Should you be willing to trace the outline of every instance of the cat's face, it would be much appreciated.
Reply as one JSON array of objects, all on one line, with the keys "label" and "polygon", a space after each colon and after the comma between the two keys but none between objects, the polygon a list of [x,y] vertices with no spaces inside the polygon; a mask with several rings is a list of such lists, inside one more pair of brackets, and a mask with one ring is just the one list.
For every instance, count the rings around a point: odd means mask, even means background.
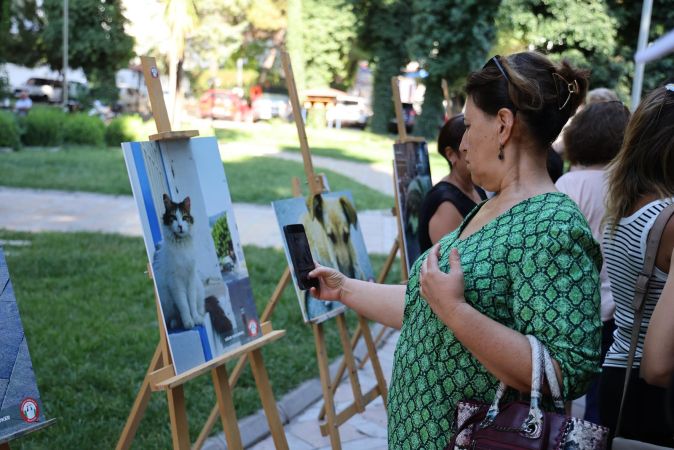
[{"label": "cat's face", "polygon": [[173,202],[166,193],[163,196],[163,200],[165,208],[165,212],[162,218],[164,224],[173,234],[178,240],[190,234],[190,228],[194,221],[194,220],[190,213],[190,198],[186,197],[182,202],[178,203]]}]

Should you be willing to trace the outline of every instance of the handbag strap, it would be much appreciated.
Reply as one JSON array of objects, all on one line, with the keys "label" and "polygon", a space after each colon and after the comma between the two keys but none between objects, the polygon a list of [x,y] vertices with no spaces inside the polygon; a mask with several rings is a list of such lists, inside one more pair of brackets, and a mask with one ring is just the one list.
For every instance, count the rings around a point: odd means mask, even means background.
[{"label": "handbag strap", "polygon": [[616,427],[615,436],[619,436],[626,396],[630,379],[643,318],[645,299],[648,289],[649,281],[651,277],[655,266],[655,262],[661,238],[665,227],[670,218],[674,213],[674,203],[664,208],[657,217],[653,226],[649,232],[646,248],[642,272],[638,275],[635,286],[635,291],[632,305],[634,312],[634,319],[631,337],[630,349],[629,351],[623,390]]}]

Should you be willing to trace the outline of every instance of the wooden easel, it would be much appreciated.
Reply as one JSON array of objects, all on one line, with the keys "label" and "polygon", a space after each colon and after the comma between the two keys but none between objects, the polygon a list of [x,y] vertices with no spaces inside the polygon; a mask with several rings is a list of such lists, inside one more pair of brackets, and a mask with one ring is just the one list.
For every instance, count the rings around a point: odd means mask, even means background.
[{"label": "wooden easel", "polygon": [[[406,283],[408,279],[407,261],[403,239],[403,231],[401,215],[398,206],[398,188],[395,181],[395,176],[393,176],[394,207],[392,208],[392,212],[396,219],[398,230],[398,234],[387,257],[377,282],[380,283],[386,279],[395,260],[399,253],[401,268],[401,283]],[[396,143],[417,142],[423,142],[423,138],[408,135],[405,125],[399,86],[399,78],[395,76],[391,78],[392,98],[394,105],[398,135]],[[376,336],[375,343],[378,346],[388,329],[387,327],[383,327]],[[368,355],[365,355],[359,366],[361,369],[367,362]]]},{"label": "wooden easel", "polygon": [[[333,380],[330,376],[324,330],[324,323],[312,323],[324,403],[318,419],[324,422],[320,425],[321,435],[330,437],[332,449],[341,449],[339,427],[357,413],[363,412],[368,404],[381,395],[386,406],[388,393],[386,381],[376,351],[375,343],[372,337],[367,319],[358,314],[358,327],[353,336],[349,336],[344,313],[340,313],[335,319],[344,353],[340,368]],[[281,56],[294,117],[297,128],[304,165],[305,174],[311,195],[322,194],[325,190],[322,175],[317,175],[314,171],[304,123],[300,113],[301,109],[290,58],[287,52],[283,51]],[[374,387],[363,394],[357,372],[358,370],[353,351],[360,337],[364,339],[377,381]],[[334,396],[342,376],[347,369],[354,398],[354,402],[338,413],[335,409]],[[297,194],[297,181],[293,185]]]},{"label": "wooden easel", "polygon": [[[207,372],[211,372],[219,410],[227,443],[229,449],[243,449],[231,392],[234,383],[231,383],[225,363],[236,358],[240,358],[239,362],[246,359],[250,360],[252,371],[274,442],[277,449],[289,449],[261,353],[261,348],[283,336],[286,332],[282,330],[272,330],[269,322],[262,322],[263,336],[183,373],[176,375],[168,345],[167,332],[159,305],[158,294],[155,289],[157,316],[160,327],[160,341],[156,349],[116,447],[117,450],[129,449],[153,391],[166,391],[167,395],[173,445],[174,449],[186,450],[190,448],[189,432],[183,384]],[[198,135],[198,130],[172,131],[165,106],[155,58],[141,57],[142,65],[158,133],[149,137],[153,140],[185,139]],[[149,264],[147,273],[152,274]],[[238,379],[240,370],[236,374]]]}]

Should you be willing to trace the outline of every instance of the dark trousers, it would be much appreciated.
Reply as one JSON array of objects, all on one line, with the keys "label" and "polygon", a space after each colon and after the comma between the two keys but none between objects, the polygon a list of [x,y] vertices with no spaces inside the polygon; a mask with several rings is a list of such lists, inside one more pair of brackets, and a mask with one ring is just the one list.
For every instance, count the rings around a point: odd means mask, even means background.
[{"label": "dark trousers", "polygon": [[[639,378],[639,369],[635,368],[632,373],[624,408],[620,435],[625,438],[638,440],[658,445],[674,447],[674,430],[667,424],[666,389],[647,384],[643,379]],[[611,434],[611,441],[616,427],[624,384],[625,369],[619,368],[604,367],[600,380],[600,414],[602,425],[609,427]]]},{"label": "dark trousers", "polygon": [[[600,375],[598,374],[592,382],[586,395],[584,419],[594,423],[600,423],[600,417],[599,413],[600,405],[599,387],[600,381]],[[613,341],[613,333],[615,329],[615,321],[612,319],[602,323],[602,332],[601,351],[600,364],[603,364],[604,359]]]}]

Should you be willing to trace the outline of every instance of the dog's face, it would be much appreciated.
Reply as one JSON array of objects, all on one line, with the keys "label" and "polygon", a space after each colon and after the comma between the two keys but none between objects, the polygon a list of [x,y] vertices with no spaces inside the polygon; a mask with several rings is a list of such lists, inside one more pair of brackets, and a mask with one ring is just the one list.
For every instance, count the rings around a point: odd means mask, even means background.
[{"label": "dog's face", "polygon": [[334,251],[338,268],[341,272],[350,277],[356,276],[356,257],[355,250],[351,241],[351,225],[357,226],[357,215],[355,209],[346,197],[341,197],[338,199],[326,199],[319,195],[315,195],[309,199],[309,210],[312,218],[319,222]]}]

